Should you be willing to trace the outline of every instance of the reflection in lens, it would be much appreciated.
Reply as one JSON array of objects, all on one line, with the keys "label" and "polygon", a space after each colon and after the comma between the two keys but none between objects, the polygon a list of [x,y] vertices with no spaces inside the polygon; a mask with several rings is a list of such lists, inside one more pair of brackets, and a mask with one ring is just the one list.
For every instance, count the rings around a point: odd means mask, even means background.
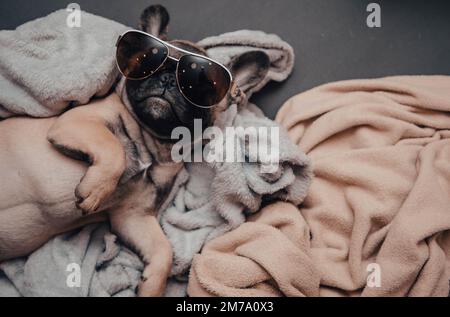
[{"label": "reflection in lens", "polygon": [[149,76],[159,68],[164,62],[168,54],[168,49],[163,43],[143,33],[131,31],[123,35],[118,44],[117,51],[117,60],[118,66],[125,77],[132,79],[141,79]]},{"label": "reflection in lens", "polygon": [[220,102],[226,95],[229,89],[231,81],[229,73],[220,65],[200,56],[188,55],[183,55],[179,62],[177,74],[179,86],[185,97],[193,104],[203,107],[210,107]]}]

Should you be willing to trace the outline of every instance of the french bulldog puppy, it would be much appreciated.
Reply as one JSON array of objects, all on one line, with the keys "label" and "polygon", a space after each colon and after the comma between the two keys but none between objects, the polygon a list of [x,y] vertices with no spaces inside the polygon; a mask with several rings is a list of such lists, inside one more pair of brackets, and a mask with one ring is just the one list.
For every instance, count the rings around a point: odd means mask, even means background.
[{"label": "french bulldog puppy", "polygon": [[[58,117],[42,119],[26,118],[11,118],[0,122],[0,232],[0,262],[17,257],[28,255],[56,235],[92,223],[109,220],[113,231],[125,243],[140,254],[145,264],[143,279],[138,292],[138,296],[162,296],[172,263],[172,249],[157,220],[157,213],[167,198],[177,174],[182,167],[182,163],[173,162],[170,156],[171,148],[176,140],[170,140],[171,130],[179,126],[193,127],[193,119],[202,118],[205,127],[213,124],[217,114],[228,106],[230,101],[228,96],[214,107],[207,109],[196,107],[183,98],[175,82],[175,65],[169,61],[151,77],[140,81],[126,81],[121,95],[114,93],[105,98],[69,110]],[[243,54],[231,63],[230,68],[236,82],[244,92],[260,82],[268,70],[269,62],[266,54],[256,51]],[[151,6],[143,12],[140,25],[142,30],[165,39],[169,18],[167,11],[161,6]],[[193,52],[206,55],[203,49],[188,41],[170,41],[174,45]],[[175,58],[180,53],[170,52]],[[129,105],[125,106],[124,97]]]}]

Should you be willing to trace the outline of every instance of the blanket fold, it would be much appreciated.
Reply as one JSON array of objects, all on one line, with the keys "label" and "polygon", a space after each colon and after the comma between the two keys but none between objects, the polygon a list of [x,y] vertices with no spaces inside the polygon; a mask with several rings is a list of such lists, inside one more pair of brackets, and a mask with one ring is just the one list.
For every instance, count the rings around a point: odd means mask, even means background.
[{"label": "blanket fold", "polygon": [[115,236],[110,233],[109,226],[105,224],[93,224],[80,229],[63,234],[55,238],[33,253],[28,259],[21,258],[5,262],[0,264],[0,268],[7,278],[0,278],[0,296],[55,297],[125,297],[134,296],[143,268],[143,264],[138,256],[119,244]]},{"label": "blanket fold", "polygon": [[[287,129],[291,138],[314,162],[314,179],[307,197],[297,213],[291,211],[293,207],[279,204],[271,206],[272,216],[279,221],[288,217],[299,218],[293,230],[310,229],[312,238],[310,244],[294,245],[285,242],[295,235],[282,231],[268,239],[269,230],[279,232],[276,223],[266,223],[265,234],[255,234],[261,231],[261,224],[256,220],[208,243],[201,254],[196,256],[192,268],[188,291],[190,296],[207,295],[242,296],[255,294],[296,296],[317,294],[324,296],[448,296],[450,273],[450,76],[400,76],[378,79],[345,81],[324,85],[293,97],[279,111],[276,120]],[[296,280],[312,287],[308,292],[286,287],[280,280],[292,281],[294,269]],[[285,271],[280,273],[278,259],[291,251],[308,256],[292,258],[284,263]],[[247,245],[261,246],[261,242],[280,246],[268,255],[265,247],[253,248],[248,252]],[[242,278],[237,282],[223,272],[235,272]],[[274,280],[276,287],[267,282],[262,287],[261,282]]]},{"label": "blanket fold", "polygon": [[189,282],[188,291],[191,296],[223,296],[244,297],[255,296],[261,297],[286,295],[291,296],[318,296],[320,277],[315,269],[309,254],[305,251],[309,250],[310,238],[309,228],[296,207],[291,203],[278,202],[262,209],[257,215],[253,216],[244,224],[235,230],[207,244],[200,255],[195,256]]}]

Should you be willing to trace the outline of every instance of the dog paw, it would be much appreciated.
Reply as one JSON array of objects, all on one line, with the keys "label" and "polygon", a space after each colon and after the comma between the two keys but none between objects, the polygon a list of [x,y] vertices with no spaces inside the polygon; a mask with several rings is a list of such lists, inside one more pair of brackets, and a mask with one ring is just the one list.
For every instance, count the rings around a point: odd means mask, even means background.
[{"label": "dog paw", "polygon": [[111,182],[103,182],[100,184],[95,185],[86,183],[87,182],[82,181],[77,187],[75,191],[76,201],[76,205],[82,212],[84,216],[91,213],[96,212],[101,205],[112,193],[115,189],[115,184],[111,184]]}]

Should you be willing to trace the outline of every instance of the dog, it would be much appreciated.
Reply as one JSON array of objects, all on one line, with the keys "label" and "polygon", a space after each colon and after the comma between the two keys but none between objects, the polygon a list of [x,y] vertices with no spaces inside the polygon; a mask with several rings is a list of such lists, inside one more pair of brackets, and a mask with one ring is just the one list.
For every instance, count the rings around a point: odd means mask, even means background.
[{"label": "dog", "polygon": [[[188,102],[173,83],[175,75],[174,65],[169,61],[151,77],[137,81],[125,81],[122,95],[112,93],[104,99],[95,100],[88,104],[70,109],[58,117],[40,119],[20,117],[7,119],[0,123],[0,262],[30,254],[56,235],[93,223],[109,220],[113,232],[142,257],[145,265],[138,291],[138,296],[159,296],[163,294],[172,263],[172,247],[157,221],[157,214],[169,194],[174,181],[184,163],[172,161],[170,154],[175,140],[170,139],[171,130],[181,125],[192,129],[194,119],[202,119],[206,126],[212,125],[218,114],[229,106],[231,96],[227,96],[218,104],[208,109],[196,107]],[[243,93],[260,82],[268,71],[269,63],[266,53],[255,51],[243,54],[234,60],[229,67],[236,83]],[[165,8],[158,5],[147,7],[141,16],[140,29],[162,39],[166,39],[169,16]],[[175,40],[170,43],[183,49],[206,56],[206,52],[192,42]],[[124,97],[129,101],[130,107],[125,106]],[[180,52],[170,52],[177,57]]]}]

